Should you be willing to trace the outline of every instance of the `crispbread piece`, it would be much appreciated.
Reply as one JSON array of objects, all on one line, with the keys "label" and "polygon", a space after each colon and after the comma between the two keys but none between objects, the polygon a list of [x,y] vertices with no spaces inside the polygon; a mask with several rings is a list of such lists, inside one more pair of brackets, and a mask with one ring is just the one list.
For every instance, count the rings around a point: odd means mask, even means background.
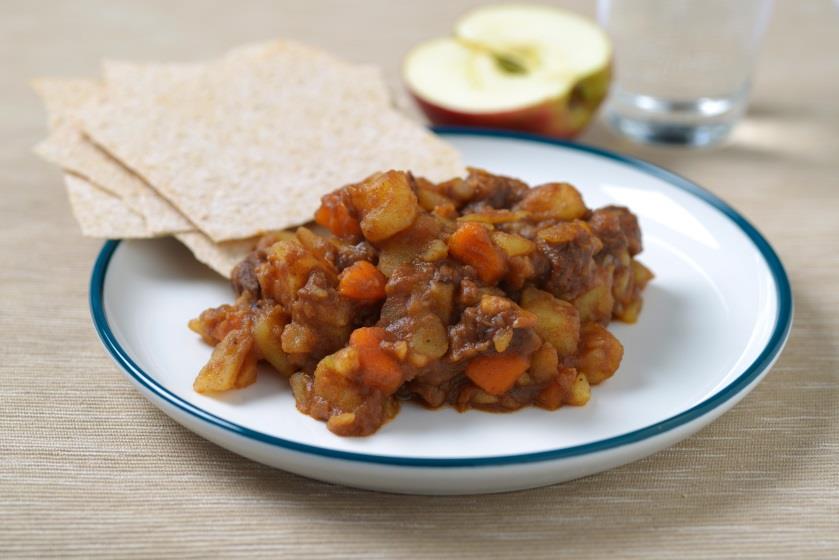
[{"label": "crispbread piece", "polygon": [[85,132],[115,157],[143,177],[179,209],[188,219],[215,241],[239,239],[301,223],[311,217],[322,194],[386,168],[406,169],[438,181],[464,172],[457,151],[422,127],[385,106],[386,88],[377,73],[343,64],[310,48],[281,40],[269,44],[236,51],[216,62],[179,74],[169,65],[142,65],[136,72],[106,68],[106,97],[102,104],[89,104],[79,113]]},{"label": "crispbread piece", "polygon": [[174,235],[175,237],[191,251],[197,260],[205,264],[223,276],[229,278],[234,267],[248,255],[256,247],[259,237],[216,243],[200,232],[189,232]]},{"label": "crispbread piece", "polygon": [[84,235],[89,237],[104,238],[144,238],[151,237],[142,215],[132,210],[118,197],[99,189],[83,178],[67,173],[64,177],[65,184],[73,213]]},{"label": "crispbread piece", "polygon": [[49,78],[41,78],[31,81],[32,87],[44,103],[47,111],[49,128],[54,129],[65,124],[76,124],[72,112],[88,103],[102,93],[102,86],[100,82],[87,79]]},{"label": "crispbread piece", "polygon": [[35,148],[36,153],[44,159],[60,166],[65,170],[87,179],[106,191],[120,198],[127,207],[143,216],[150,234],[163,235],[194,230],[194,226],[170,204],[140,179],[104,152],[87,140],[74,128],[65,124],[53,130],[48,138],[38,144]]},{"label": "crispbread piece", "polygon": [[367,102],[384,106],[391,106],[390,94],[381,71],[377,66],[351,64],[344,62],[325,51],[292,41],[282,40],[274,40],[261,43],[245,45],[232,49],[220,60],[197,63],[139,63],[109,60],[104,61],[102,66],[104,80],[110,94],[133,93],[155,95],[168,90],[173,82],[196,79],[207,72],[208,66],[216,64],[230,64],[234,66],[241,63],[249,65],[273,62],[278,57],[295,58],[308,64],[313,70],[334,69],[349,73],[360,82],[367,84]]},{"label": "crispbread piece", "polygon": [[45,160],[61,167],[65,170],[103,185],[103,189],[120,198],[134,211],[141,212],[139,204],[138,187],[129,180],[113,180],[113,172],[106,175],[89,171],[102,167],[98,164],[102,158],[111,159],[92,144],[84,139],[79,131],[71,125],[64,123],[54,128],[46,139],[37,144],[34,149],[35,153]]},{"label": "crispbread piece", "polygon": [[193,230],[194,226],[170,204],[141,179],[132,173],[84,137],[78,127],[78,123],[73,117],[74,112],[87,103],[95,102],[101,97],[102,89],[98,82],[76,79],[43,79],[34,81],[33,86],[45,102],[51,131],[49,137],[36,146],[35,151],[42,158],[91,181],[98,187],[120,198],[128,208],[143,215],[149,234],[162,235]]},{"label": "crispbread piece", "polygon": [[[85,179],[69,173],[63,176],[74,215],[84,235],[89,237],[115,239],[136,239],[152,237],[145,224],[141,215],[127,207],[119,198],[95,186]],[[197,260],[205,264],[218,273],[229,279],[234,267],[252,251],[258,241],[258,237],[242,240],[215,243],[199,232],[184,232],[174,236],[191,251]]]}]

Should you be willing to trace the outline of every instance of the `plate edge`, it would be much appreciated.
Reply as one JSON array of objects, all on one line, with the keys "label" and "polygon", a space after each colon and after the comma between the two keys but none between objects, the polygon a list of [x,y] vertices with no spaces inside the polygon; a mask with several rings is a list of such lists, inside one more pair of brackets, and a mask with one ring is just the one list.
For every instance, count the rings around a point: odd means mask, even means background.
[{"label": "plate edge", "polygon": [[514,139],[563,147],[597,155],[640,169],[692,194],[722,213],[738,226],[756,247],[766,263],[775,284],[778,307],[772,334],[758,357],[735,379],[719,391],[693,407],[669,418],[634,431],[581,445],[531,453],[475,458],[418,458],[378,455],[336,450],[296,442],[261,432],[230,422],[188,402],[168,390],[138,366],[121,346],[111,330],[104,311],[104,284],[111,259],[121,240],[107,240],[95,261],[90,281],[89,302],[94,328],[107,351],[120,367],[144,388],[185,413],[242,437],[291,451],[354,462],[405,467],[461,468],[466,467],[484,467],[542,462],[586,455],[643,441],[683,426],[710,413],[738,395],[771,366],[784,347],[792,325],[793,303],[789,279],[780,259],[768,241],[748,220],[717,196],[695,183],[669,170],[641,159],[623,155],[605,149],[574,142],[517,132],[457,127],[434,127],[433,132],[444,135],[463,135]]}]

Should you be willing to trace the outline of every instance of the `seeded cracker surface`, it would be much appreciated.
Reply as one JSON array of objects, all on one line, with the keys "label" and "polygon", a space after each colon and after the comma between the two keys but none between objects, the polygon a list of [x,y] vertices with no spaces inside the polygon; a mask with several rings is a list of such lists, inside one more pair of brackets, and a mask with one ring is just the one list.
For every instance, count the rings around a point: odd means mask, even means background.
[{"label": "seeded cracker surface", "polygon": [[233,268],[253,250],[258,238],[251,238],[215,243],[205,235],[199,232],[188,232],[174,235],[178,240],[190,249],[196,259],[225,277],[230,277]]},{"label": "seeded cracker surface", "polygon": [[84,235],[92,237],[111,238],[116,231],[124,238],[137,238],[150,237],[142,216],[128,208],[119,198],[96,187],[83,178],[69,174],[65,174],[64,180],[73,212]]},{"label": "seeded cracker surface", "polygon": [[79,112],[85,132],[119,160],[148,181],[214,241],[246,238],[270,230],[296,225],[314,212],[322,194],[384,168],[408,169],[437,180],[463,172],[457,152],[422,126],[381,105],[386,95],[381,78],[372,69],[366,72],[367,79],[359,79],[359,68],[340,64],[327,54],[290,42],[278,41],[237,50],[221,60],[184,72],[175,72],[171,65],[143,65],[136,72],[115,70],[107,75],[108,94],[103,103],[91,104]]},{"label": "seeded cracker surface", "polygon": [[[35,152],[46,160],[89,180],[93,188],[98,188],[118,197],[120,201],[111,201],[111,207],[117,207],[120,202],[143,217],[146,223],[142,237],[150,237],[192,230],[193,226],[168,202],[143,181],[91,142],[82,134],[73,114],[81,107],[100,98],[103,92],[100,84],[92,80],[42,79],[35,82],[35,89],[44,100],[47,106],[51,131],[49,137],[36,146]],[[139,235],[125,235],[126,231],[117,221],[108,220],[116,229],[106,231],[103,226],[97,229],[110,238],[135,237]],[[140,230],[132,228],[135,233]]]}]

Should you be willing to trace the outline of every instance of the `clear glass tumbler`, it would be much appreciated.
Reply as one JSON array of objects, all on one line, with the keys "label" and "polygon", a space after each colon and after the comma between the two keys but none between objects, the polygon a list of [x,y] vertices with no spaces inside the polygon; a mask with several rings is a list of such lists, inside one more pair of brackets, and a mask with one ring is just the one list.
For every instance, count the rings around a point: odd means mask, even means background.
[{"label": "clear glass tumbler", "polygon": [[743,113],[747,104],[751,75],[758,49],[772,10],[772,0],[598,0],[598,18],[613,40],[615,51],[615,77],[605,112],[608,123],[629,138],[645,142],[700,146],[714,144],[726,136]]}]

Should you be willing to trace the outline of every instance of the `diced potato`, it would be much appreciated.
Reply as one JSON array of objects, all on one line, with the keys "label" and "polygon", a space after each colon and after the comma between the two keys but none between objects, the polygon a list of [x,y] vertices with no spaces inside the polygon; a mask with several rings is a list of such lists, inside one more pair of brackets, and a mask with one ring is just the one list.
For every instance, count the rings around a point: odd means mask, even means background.
[{"label": "diced potato", "polygon": [[447,324],[450,322],[452,312],[454,303],[454,295],[455,287],[452,283],[434,282],[431,286],[429,294],[431,299],[430,304],[430,310],[439,317]]},{"label": "diced potato", "polygon": [[405,173],[394,170],[374,175],[362,182],[350,187],[350,196],[353,204],[361,217],[360,226],[364,235],[369,241],[374,243],[382,241],[409,227],[413,222],[418,212],[418,200],[411,187],[410,177]]},{"label": "diced potato", "polygon": [[317,334],[307,327],[298,323],[293,322],[286,325],[283,330],[281,337],[283,351],[288,354],[302,354],[311,352],[315,347],[317,343]]},{"label": "diced potato", "polygon": [[433,190],[425,188],[419,188],[417,191],[417,197],[419,205],[425,210],[430,212],[439,206],[449,206],[454,207],[454,202],[448,197]]},{"label": "diced potato", "polygon": [[256,248],[262,250],[266,250],[279,241],[286,241],[296,239],[296,235],[295,232],[284,230],[275,230],[261,237],[257,243]]},{"label": "diced potato", "polygon": [[590,384],[585,374],[579,373],[571,385],[568,397],[566,399],[567,403],[574,406],[580,406],[584,405],[589,401],[591,393]]},{"label": "diced potato", "polygon": [[616,310],[615,319],[627,323],[636,323],[642,307],[642,300],[640,296],[628,304],[624,304],[620,310]]},{"label": "diced potato", "polygon": [[357,414],[350,412],[345,412],[329,417],[327,421],[327,428],[332,432],[339,435],[356,435],[357,427]]},{"label": "diced potato", "polygon": [[521,211],[514,211],[503,209],[490,209],[477,213],[465,214],[456,220],[460,222],[475,222],[487,224],[495,224],[508,223],[518,221],[526,217],[528,213]]},{"label": "diced potato", "polygon": [[392,351],[394,355],[398,360],[402,361],[406,359],[408,352],[409,347],[407,342],[403,340],[392,343]]},{"label": "diced potato", "polygon": [[643,289],[646,285],[654,276],[652,272],[647,267],[637,260],[633,259],[631,262],[631,266],[634,276],[634,280],[639,289]]},{"label": "diced potato", "polygon": [[529,286],[522,292],[521,301],[521,307],[537,316],[536,330],[540,337],[551,344],[560,356],[575,354],[578,346],[580,334],[580,323],[577,309],[571,304],[555,297],[549,293]]},{"label": "diced potato", "polygon": [[542,229],[537,232],[536,237],[552,245],[556,245],[574,242],[578,237],[585,236],[589,231],[588,227],[584,222],[576,221],[574,222],[564,222]]},{"label": "diced potato", "polygon": [[280,373],[285,376],[290,376],[294,371],[286,353],[282,350],[282,334],[288,319],[280,306],[276,306],[256,323],[253,330],[254,341],[262,357],[267,361]]},{"label": "diced potato", "polygon": [[380,251],[378,262],[377,266],[384,276],[389,278],[398,267],[411,261],[416,255],[414,247],[408,244],[400,243],[392,243]]},{"label": "diced potato", "polygon": [[509,346],[512,341],[514,333],[512,328],[507,328],[503,329],[499,329],[492,338],[494,350],[499,353],[503,353]]},{"label": "diced potato", "polygon": [[459,203],[464,203],[472,199],[475,193],[475,187],[473,183],[466,181],[460,177],[456,177],[445,182],[438,184],[438,188]]},{"label": "diced potato", "polygon": [[421,256],[421,258],[427,262],[433,262],[445,259],[448,255],[448,247],[445,242],[439,239],[433,239],[426,247]]},{"label": "diced potato", "polygon": [[537,220],[555,219],[564,220],[582,219],[588,211],[579,192],[571,185],[567,183],[548,183],[529,190],[523,200],[516,207],[526,211]]},{"label": "diced potato", "polygon": [[615,299],[620,302],[624,302],[631,298],[634,285],[632,282],[633,278],[633,271],[629,268],[621,268],[614,271],[613,278],[612,292]]},{"label": "diced potato", "polygon": [[351,347],[346,347],[321,359],[315,370],[312,391],[313,395],[329,404],[331,409],[350,411],[354,410],[362,404],[364,399],[352,378],[352,374],[359,369],[359,358],[358,351]]},{"label": "diced potato", "polygon": [[536,244],[532,241],[526,238],[516,234],[512,234],[500,231],[493,231],[491,234],[492,241],[498,246],[510,257],[525,256],[533,253],[536,249]]},{"label": "diced potato", "polygon": [[556,350],[552,344],[545,342],[531,357],[531,367],[529,371],[531,376],[536,383],[545,383],[556,377],[558,366],[558,355]]},{"label": "diced potato", "polygon": [[252,384],[256,381],[257,375],[258,358],[256,352],[251,351],[246,355],[235,383],[234,388],[238,389],[246,387]]},{"label": "diced potato", "polygon": [[254,340],[247,327],[229,332],[219,344],[215,346],[210,359],[206,365],[202,368],[194,382],[193,387],[196,392],[203,393],[223,392],[231,389],[245,387],[255,381],[257,360],[256,355],[253,351]]},{"label": "diced potato", "polygon": [[429,313],[424,315],[416,322],[413,334],[410,341],[410,346],[412,350],[430,358],[436,359],[442,357],[448,351],[448,334],[446,328],[437,316]]},{"label": "diced potato", "polygon": [[613,291],[616,301],[613,312],[613,318],[628,323],[636,323],[643,304],[640,293],[653,277],[653,273],[638,261],[631,259],[627,268],[623,269],[620,274],[615,275],[615,285]]},{"label": "diced potato", "polygon": [[413,352],[408,355],[408,362],[412,365],[417,368],[425,368],[432,359],[424,354]]},{"label": "diced potato", "polygon": [[378,268],[388,279],[395,269],[419,256],[424,255],[434,241],[441,241],[434,238],[441,232],[442,225],[438,220],[426,214],[420,214],[414,222],[405,230],[379,244],[380,248],[378,264]]},{"label": "diced potato", "polygon": [[471,402],[475,404],[486,405],[496,404],[499,400],[498,397],[489,394],[481,390],[477,390],[471,397]]},{"label": "diced potato", "polygon": [[577,364],[577,369],[586,376],[590,384],[596,385],[612,376],[619,366],[623,356],[623,345],[606,328],[597,323],[587,323],[582,326]]},{"label": "diced potato", "polygon": [[611,318],[614,305],[614,299],[612,291],[612,277],[611,268],[606,268],[599,270],[596,279],[596,283],[593,288],[577,297],[573,302],[578,311],[581,323],[594,322],[608,323]]}]

